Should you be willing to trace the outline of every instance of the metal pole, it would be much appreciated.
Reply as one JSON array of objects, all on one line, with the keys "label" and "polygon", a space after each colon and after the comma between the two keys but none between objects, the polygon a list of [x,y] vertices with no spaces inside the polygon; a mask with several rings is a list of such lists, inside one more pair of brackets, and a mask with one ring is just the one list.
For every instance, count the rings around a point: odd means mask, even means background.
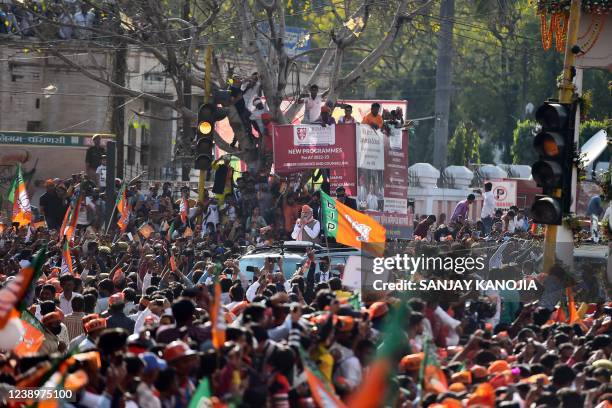
[{"label": "metal pole", "polygon": [[[211,103],[211,86],[212,64],[212,46],[206,46],[205,61],[204,91],[204,103]],[[205,182],[207,175],[207,170],[199,170],[198,193],[198,201],[203,202],[206,196]]]},{"label": "metal pole", "polygon": [[116,197],[115,187],[116,167],[117,167],[116,158],[117,143],[114,141],[108,141],[106,145],[106,157],[107,162],[106,171],[106,187],[105,192],[106,204],[105,219],[107,223],[106,228],[107,233],[113,218],[114,212]]},{"label": "metal pole", "polygon": [[[571,103],[575,88],[573,81],[573,69],[575,64],[576,54],[571,50],[576,44],[577,40],[580,15],[581,0],[571,0],[570,11],[565,49],[564,63],[561,83],[559,86],[559,101],[562,103]],[[560,229],[555,225],[547,225],[546,229],[544,245],[544,272],[548,272],[555,262],[557,246],[557,235],[559,230],[568,229],[562,225]],[[576,168],[574,166],[572,179],[575,180],[577,176]],[[558,252],[567,254],[569,248],[565,247]],[[561,197],[561,190],[556,190],[554,196]],[[576,190],[574,187],[572,193],[574,201],[576,198]],[[571,245],[573,250],[573,240],[571,239],[565,245]],[[560,236],[567,236],[567,231],[562,231]],[[579,126],[579,119],[576,119],[576,126]],[[574,138],[577,143],[576,136],[579,133],[575,133]]]}]

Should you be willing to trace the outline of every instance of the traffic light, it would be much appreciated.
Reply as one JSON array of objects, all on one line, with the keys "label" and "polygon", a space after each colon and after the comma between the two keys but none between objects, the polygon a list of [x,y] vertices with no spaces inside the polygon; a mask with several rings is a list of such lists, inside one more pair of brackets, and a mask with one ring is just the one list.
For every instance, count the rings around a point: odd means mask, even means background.
[{"label": "traffic light", "polygon": [[534,139],[533,146],[539,158],[532,166],[532,174],[534,181],[543,189],[543,195],[538,195],[530,210],[535,223],[553,225],[561,225],[564,214],[569,212],[573,195],[571,191],[574,154],[574,138],[575,106],[571,104],[548,101],[538,108],[535,115],[541,129]]},{"label": "traffic light", "polygon": [[194,147],[195,159],[194,168],[201,170],[209,170],[214,160],[214,131],[216,122],[226,117],[226,113],[215,104],[204,104],[199,107],[197,124],[196,129],[196,138]]}]

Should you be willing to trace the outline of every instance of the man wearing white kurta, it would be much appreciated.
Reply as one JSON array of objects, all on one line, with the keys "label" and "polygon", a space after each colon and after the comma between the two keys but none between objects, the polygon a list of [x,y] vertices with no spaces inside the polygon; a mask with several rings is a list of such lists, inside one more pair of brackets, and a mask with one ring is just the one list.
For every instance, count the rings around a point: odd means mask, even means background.
[{"label": "man wearing white kurta", "polygon": [[296,222],[294,229],[291,235],[293,239],[300,241],[309,241],[315,243],[319,243],[320,222],[313,218],[313,211],[311,207],[303,204],[300,217]]}]

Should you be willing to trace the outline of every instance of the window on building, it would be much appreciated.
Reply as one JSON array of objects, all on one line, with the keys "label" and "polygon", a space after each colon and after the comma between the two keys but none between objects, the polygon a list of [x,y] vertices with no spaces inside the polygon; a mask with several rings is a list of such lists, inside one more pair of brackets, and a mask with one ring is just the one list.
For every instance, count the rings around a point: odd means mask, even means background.
[{"label": "window on building", "polygon": [[27,121],[26,127],[26,131],[31,132],[40,132],[42,128],[41,122],[39,121]]},{"label": "window on building", "polygon": [[129,129],[128,133],[127,154],[127,159],[126,161],[128,165],[135,165],[136,149],[136,132],[137,130],[132,126],[130,126]]},{"label": "window on building", "polygon": [[140,162],[141,166],[146,166],[149,164],[150,132],[148,127],[143,127],[141,134],[140,158]]}]

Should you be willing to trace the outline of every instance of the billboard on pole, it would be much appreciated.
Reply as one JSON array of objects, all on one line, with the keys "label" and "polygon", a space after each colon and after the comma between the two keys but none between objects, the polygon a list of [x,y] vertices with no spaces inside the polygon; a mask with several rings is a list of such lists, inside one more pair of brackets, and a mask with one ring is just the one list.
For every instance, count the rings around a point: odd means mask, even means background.
[{"label": "billboard on pole", "polygon": [[274,166],[275,172],[282,175],[310,169],[330,169],[330,183],[333,190],[340,185],[346,186],[347,194],[352,195],[356,194],[355,183],[356,178],[355,171],[355,125],[339,125],[323,127],[319,125],[300,124],[292,125],[276,126],[273,138],[274,148]]},{"label": "billboard on pole", "polygon": [[357,171],[357,197],[359,209],[364,211],[373,217],[387,229],[387,235],[391,238],[408,238],[412,227],[412,215],[408,213],[408,133],[401,129],[391,127],[388,134],[360,124],[357,131],[357,143],[358,147],[356,160],[358,164]]}]

